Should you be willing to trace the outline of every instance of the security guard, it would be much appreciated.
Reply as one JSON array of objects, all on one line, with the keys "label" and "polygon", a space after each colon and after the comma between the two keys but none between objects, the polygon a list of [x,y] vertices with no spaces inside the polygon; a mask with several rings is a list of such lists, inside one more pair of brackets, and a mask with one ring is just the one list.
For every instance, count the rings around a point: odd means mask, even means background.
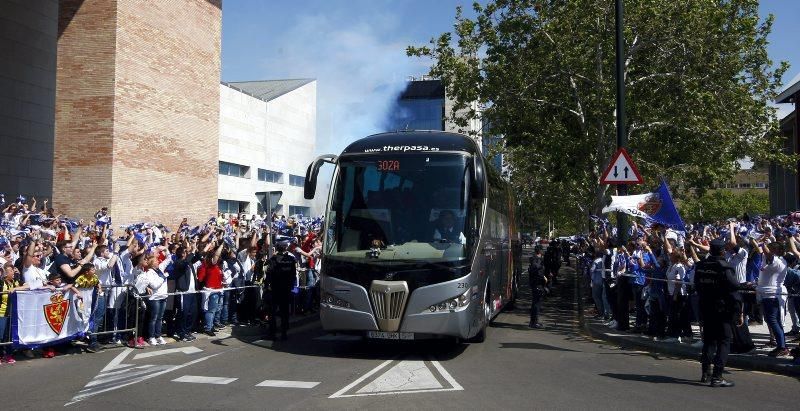
[{"label": "security guard", "polygon": [[[715,240],[711,242],[709,256],[696,264],[694,283],[699,299],[699,308],[703,329],[703,345],[701,358],[702,372],[701,382],[705,383],[710,381],[711,387],[733,387],[733,382],[726,381],[722,376],[731,344],[734,321],[740,327],[743,323],[743,315],[741,298],[738,292],[738,283],[734,267],[725,261],[723,254],[725,243],[721,240]],[[712,352],[714,352],[713,362],[714,366],[712,375],[710,368]]]},{"label": "security guard", "polygon": [[544,265],[541,245],[537,245],[533,248],[535,254],[531,257],[528,271],[529,275],[529,283],[531,291],[531,302],[530,319],[529,328],[540,329],[545,327],[538,322],[538,318],[541,300],[545,292],[545,287],[548,281],[544,271]]},{"label": "security guard", "polygon": [[281,316],[281,339],[286,341],[289,324],[289,308],[292,298],[291,291],[295,282],[297,270],[297,260],[293,255],[287,252],[288,242],[278,242],[276,245],[276,252],[268,261],[268,272],[269,286],[271,290],[269,339],[274,339],[277,324],[276,311],[279,311]]}]

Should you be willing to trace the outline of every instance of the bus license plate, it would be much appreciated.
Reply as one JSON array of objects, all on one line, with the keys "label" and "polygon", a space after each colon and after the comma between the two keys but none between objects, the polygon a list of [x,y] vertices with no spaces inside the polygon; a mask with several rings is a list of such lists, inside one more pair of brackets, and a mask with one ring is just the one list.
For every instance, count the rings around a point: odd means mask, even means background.
[{"label": "bus license plate", "polygon": [[414,340],[414,334],[406,332],[387,332],[369,331],[367,335],[370,338],[376,339],[399,340]]}]

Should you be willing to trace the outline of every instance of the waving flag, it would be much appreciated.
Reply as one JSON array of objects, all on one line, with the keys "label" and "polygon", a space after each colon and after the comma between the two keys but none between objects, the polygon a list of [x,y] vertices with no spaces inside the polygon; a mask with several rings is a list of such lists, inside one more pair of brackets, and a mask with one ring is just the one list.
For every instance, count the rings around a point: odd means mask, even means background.
[{"label": "waving flag", "polygon": [[666,182],[662,181],[658,189],[654,192],[645,194],[625,196],[612,196],[612,200],[609,206],[605,207],[601,212],[606,213],[617,211],[633,216],[642,218],[649,222],[655,222],[680,231],[686,231],[685,226],[674,204]]}]

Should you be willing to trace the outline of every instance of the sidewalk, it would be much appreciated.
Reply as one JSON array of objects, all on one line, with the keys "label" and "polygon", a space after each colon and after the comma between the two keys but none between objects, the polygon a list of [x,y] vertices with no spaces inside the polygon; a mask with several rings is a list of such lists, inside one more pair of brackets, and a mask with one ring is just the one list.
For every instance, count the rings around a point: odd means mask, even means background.
[{"label": "sidewalk", "polygon": [[[215,340],[227,338],[250,339],[267,336],[268,325],[262,324],[260,325],[251,325],[229,326],[221,330],[213,337],[200,333],[195,334],[198,341],[205,340]],[[71,355],[90,354],[84,350],[88,345],[85,339],[79,339],[63,344],[58,353],[57,357]],[[310,324],[318,320],[319,316],[318,312],[301,315],[294,315],[289,318],[290,330]],[[15,355],[16,361],[28,361],[40,359],[39,350],[33,350],[37,353],[32,358],[25,355],[20,351]],[[120,345],[106,344],[102,344],[101,351],[125,348],[129,348],[127,344]],[[167,345],[180,344],[191,345],[191,343],[178,342],[174,338],[170,337],[164,336]],[[149,349],[150,345],[145,345],[144,349]]]},{"label": "sidewalk", "polygon": [[[593,318],[587,311],[594,308],[593,303],[587,302],[582,277],[576,274],[575,265],[576,261],[573,257],[571,266],[562,266],[562,278],[567,279],[571,277],[574,281],[577,289],[582,291],[575,293],[576,303],[580,316],[580,320],[584,333],[595,339],[608,341],[626,348],[633,348],[677,357],[681,357],[693,360],[699,360],[702,346],[699,342],[700,334],[698,325],[692,325],[694,341],[686,343],[674,343],[659,341],[654,341],[652,337],[636,333],[622,332],[604,325],[602,321]],[[782,359],[770,357],[766,354],[773,348],[765,346],[769,339],[769,334],[766,324],[751,324],[749,329],[756,348],[751,352],[743,354],[729,354],[727,365],[733,367],[749,370],[774,373],[796,377],[800,377],[800,364],[794,364],[792,358]],[[786,338],[788,348],[791,349],[798,346],[797,336]],[[784,330],[791,330],[791,321],[787,314],[784,318]]]},{"label": "sidewalk", "polygon": [[[591,318],[589,314],[584,314],[584,329],[591,337],[612,342],[624,347],[635,348],[691,359],[699,359],[701,351],[701,344],[679,343],[672,343],[660,341],[654,341],[651,337],[637,333],[621,332],[604,325],[601,321]],[[766,354],[773,348],[765,346],[769,339],[769,333],[765,324],[751,324],[750,330],[756,349],[748,353],[742,354],[730,354],[728,358],[728,365],[737,368],[781,374],[800,377],[800,365],[792,363],[792,359],[781,359],[770,357]],[[796,347],[798,343],[794,337],[787,337],[787,345],[790,349]],[[698,343],[700,334],[698,326],[693,326],[694,343]],[[791,329],[791,322],[786,319],[789,324],[784,324],[787,331]]]}]

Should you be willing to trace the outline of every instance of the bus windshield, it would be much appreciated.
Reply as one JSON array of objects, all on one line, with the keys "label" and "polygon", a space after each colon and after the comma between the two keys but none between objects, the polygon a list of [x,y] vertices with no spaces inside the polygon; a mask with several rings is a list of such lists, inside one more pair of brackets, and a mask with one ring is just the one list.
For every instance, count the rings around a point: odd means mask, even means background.
[{"label": "bus windshield", "polygon": [[372,155],[362,155],[340,158],[338,172],[334,184],[328,219],[326,246],[327,254],[332,257],[373,261],[404,260],[454,261],[466,258],[472,239],[470,233],[472,224],[468,224],[469,213],[469,172],[466,155],[451,153],[415,153],[411,154],[383,153]]}]

